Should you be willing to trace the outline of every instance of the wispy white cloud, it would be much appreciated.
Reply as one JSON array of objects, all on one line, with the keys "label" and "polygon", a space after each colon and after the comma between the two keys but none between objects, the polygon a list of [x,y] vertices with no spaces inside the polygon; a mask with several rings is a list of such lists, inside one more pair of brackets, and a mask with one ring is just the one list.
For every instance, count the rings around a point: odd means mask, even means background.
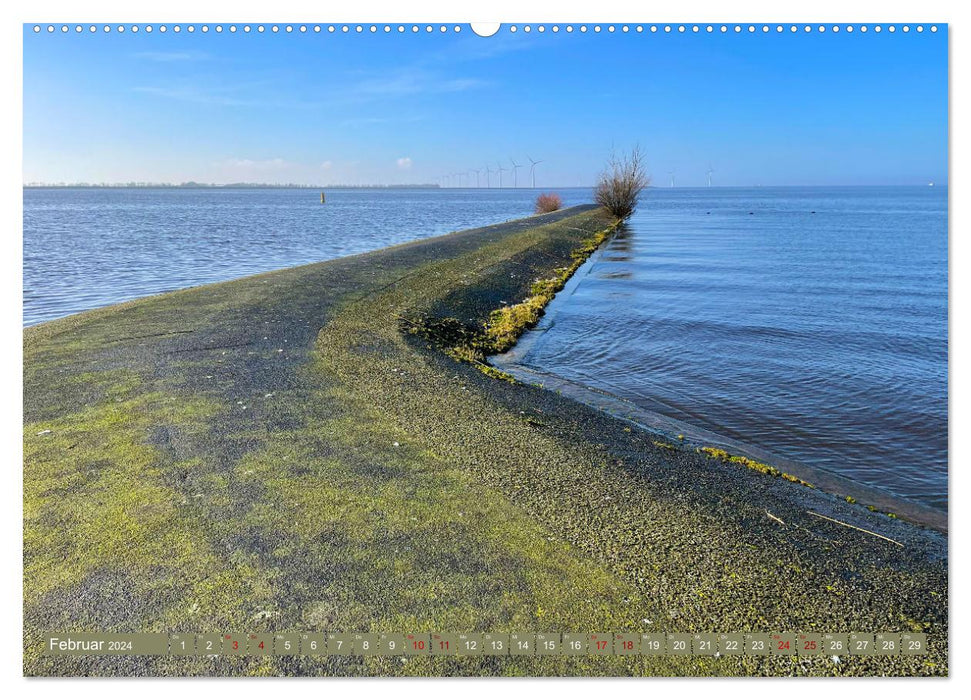
[{"label": "wispy white cloud", "polygon": [[484,85],[486,82],[472,78],[447,78],[441,75],[413,70],[396,71],[390,75],[377,77],[362,81],[355,86],[354,91],[359,94],[386,97],[399,97],[403,95],[412,95],[445,92],[460,92]]},{"label": "wispy white cloud", "polygon": [[231,106],[242,106],[259,104],[257,102],[239,98],[225,92],[188,86],[171,88],[154,86],[137,86],[132,89],[137,92],[180,101],[204,104]]},{"label": "wispy white cloud", "polygon": [[396,98],[419,95],[460,92],[486,86],[489,82],[476,78],[447,76],[439,72],[412,68],[407,68],[367,78],[349,86],[345,94],[350,100]]},{"label": "wispy white cloud", "polygon": [[344,97],[351,101],[382,98],[397,98],[406,96],[463,92],[493,86],[494,81],[457,73],[456,66],[486,61],[507,54],[531,49],[537,45],[536,39],[525,36],[502,35],[486,39],[478,37],[465,37],[443,49],[430,52],[409,64],[377,74],[357,73],[358,80],[345,89]]},{"label": "wispy white cloud", "polygon": [[412,166],[412,159],[409,157],[402,157],[397,159],[396,163],[398,168],[402,170],[409,170]]},{"label": "wispy white cloud", "polygon": [[278,158],[259,160],[235,158],[230,158],[218,164],[235,168],[254,170],[278,170],[296,165],[284,159]]},{"label": "wispy white cloud", "polygon": [[247,107],[309,109],[321,107],[319,102],[295,100],[278,94],[270,81],[256,81],[248,83],[215,85],[209,80],[194,83],[172,86],[157,85],[149,86],[144,85],[131,88],[136,92],[172,100],[198,104],[234,107]]}]

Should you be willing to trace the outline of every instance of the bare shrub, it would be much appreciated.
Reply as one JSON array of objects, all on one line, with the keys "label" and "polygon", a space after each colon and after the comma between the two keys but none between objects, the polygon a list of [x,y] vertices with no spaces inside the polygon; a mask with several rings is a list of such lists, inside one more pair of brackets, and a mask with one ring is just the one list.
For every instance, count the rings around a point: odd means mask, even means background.
[{"label": "bare shrub", "polygon": [[535,214],[541,214],[550,213],[559,210],[562,206],[562,199],[557,193],[542,193],[537,197],[535,205]]},{"label": "bare shrub", "polygon": [[644,170],[644,159],[639,147],[635,147],[630,154],[619,158],[613,154],[606,168],[601,174],[595,189],[595,201],[619,219],[626,219],[635,211],[640,193],[648,186],[650,180]]}]

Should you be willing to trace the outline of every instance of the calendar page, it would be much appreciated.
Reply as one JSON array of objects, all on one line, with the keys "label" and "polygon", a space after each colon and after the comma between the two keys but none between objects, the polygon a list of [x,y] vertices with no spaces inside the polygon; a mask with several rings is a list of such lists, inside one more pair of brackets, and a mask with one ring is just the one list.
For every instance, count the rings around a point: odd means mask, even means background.
[{"label": "calendar page", "polygon": [[945,22],[684,22],[629,22],[386,22],[301,21],[132,22],[110,21],[79,6],[71,17],[23,24],[23,675],[33,677],[370,677],[949,676],[948,553],[949,25]]}]

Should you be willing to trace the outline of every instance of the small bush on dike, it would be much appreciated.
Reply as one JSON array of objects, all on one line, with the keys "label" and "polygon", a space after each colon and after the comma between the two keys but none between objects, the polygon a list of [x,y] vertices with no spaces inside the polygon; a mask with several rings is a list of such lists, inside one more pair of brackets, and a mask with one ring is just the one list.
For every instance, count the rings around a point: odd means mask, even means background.
[{"label": "small bush on dike", "polygon": [[562,206],[562,199],[558,194],[552,193],[544,193],[537,196],[535,207],[535,214],[541,214],[550,213],[559,210]]},{"label": "small bush on dike", "polygon": [[613,155],[598,181],[595,191],[595,201],[619,219],[626,219],[634,212],[640,194],[648,185],[650,181],[644,170],[643,157],[638,146],[629,155],[619,158]]}]

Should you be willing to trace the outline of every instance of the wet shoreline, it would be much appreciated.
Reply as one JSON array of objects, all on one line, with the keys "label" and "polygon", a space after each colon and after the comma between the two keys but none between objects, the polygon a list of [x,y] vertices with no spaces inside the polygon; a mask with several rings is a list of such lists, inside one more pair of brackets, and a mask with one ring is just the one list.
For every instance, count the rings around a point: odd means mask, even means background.
[{"label": "wet shoreline", "polygon": [[538,324],[520,337],[516,345],[508,351],[488,358],[491,365],[523,382],[556,392],[656,433],[685,447],[694,448],[713,446],[778,467],[812,484],[823,491],[873,508],[884,513],[891,513],[914,524],[928,527],[945,534],[948,530],[948,512],[898,495],[885,488],[874,487],[849,477],[782,456],[747,442],[729,437],[686,421],[672,418],[661,410],[651,410],[603,389],[539,369],[525,361],[531,349],[555,323],[557,314],[564,306],[571,303],[570,298],[595,265],[609,252],[605,245],[586,261],[546,308],[546,312]]}]

